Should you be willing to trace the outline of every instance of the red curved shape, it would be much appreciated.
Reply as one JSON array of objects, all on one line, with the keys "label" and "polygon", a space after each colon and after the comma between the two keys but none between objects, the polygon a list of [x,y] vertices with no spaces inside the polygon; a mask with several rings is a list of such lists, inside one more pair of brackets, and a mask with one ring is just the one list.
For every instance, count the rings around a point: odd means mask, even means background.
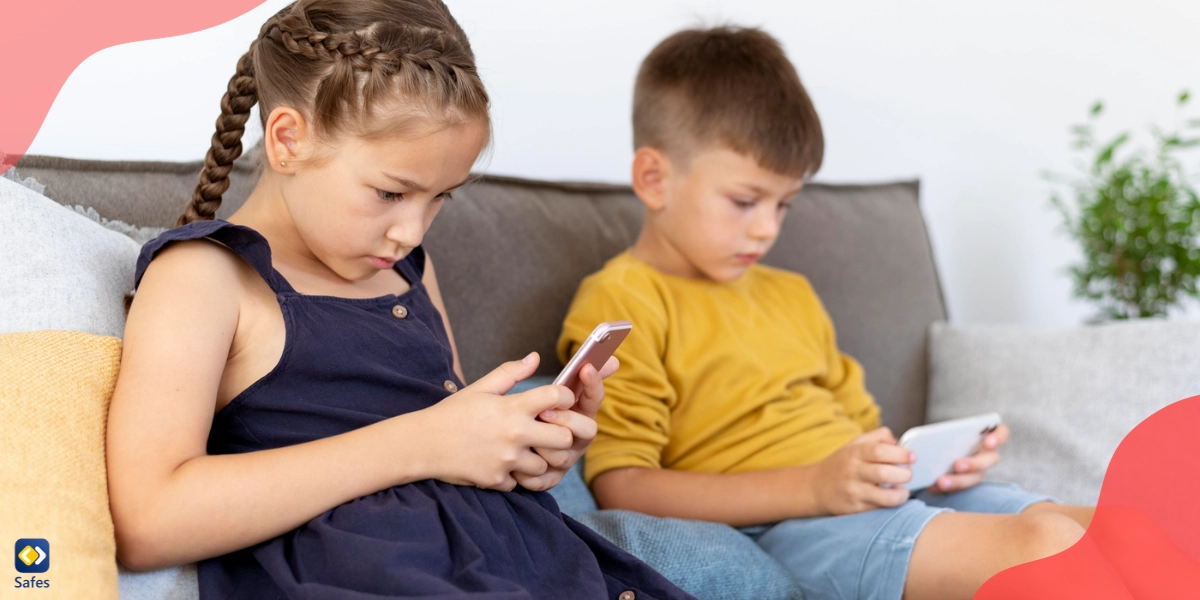
[{"label": "red curved shape", "polygon": [[263,0],[211,0],[182,2],[175,0],[107,0],[102,2],[83,0],[4,0],[0,13],[0,37],[5,43],[7,60],[3,62],[5,83],[0,94],[0,154],[8,154],[7,158],[0,161],[1,174],[26,152],[45,119],[51,105],[68,77],[81,62],[99,50],[124,43],[181,35],[206,29],[234,19],[261,4]]},{"label": "red curved shape", "polygon": [[1121,442],[1106,472],[1095,517],[1081,541],[1062,553],[1005,570],[987,581],[975,595],[976,600],[1006,600],[1010,599],[1167,600],[1200,598],[1200,395],[1166,406],[1141,423]]}]

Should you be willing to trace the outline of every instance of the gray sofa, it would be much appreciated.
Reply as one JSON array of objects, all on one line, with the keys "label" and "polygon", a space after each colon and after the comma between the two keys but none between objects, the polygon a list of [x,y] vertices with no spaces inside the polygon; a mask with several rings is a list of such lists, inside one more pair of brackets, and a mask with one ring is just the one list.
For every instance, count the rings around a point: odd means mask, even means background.
[{"label": "gray sofa", "polygon": [[[628,186],[553,182],[486,176],[457,193],[437,217],[425,240],[426,249],[434,256],[467,379],[472,381],[502,362],[535,350],[550,359],[564,315],[578,282],[635,240],[643,210]],[[924,422],[927,380],[926,333],[930,324],[948,317],[918,199],[917,181],[873,185],[809,184],[792,207],[779,241],[763,262],[807,275],[837,326],[839,344],[864,364],[868,386],[881,404],[885,423],[898,431]],[[201,163],[110,162],[27,155],[17,165],[21,177],[32,177],[46,186],[45,195],[63,204],[93,207],[102,217],[141,226],[171,227],[193,190]],[[242,204],[256,181],[257,146],[237,160],[218,218],[227,217]],[[538,375],[552,375],[559,369],[556,360],[544,360]]]},{"label": "gray sofa", "polygon": [[[1108,418],[1109,438],[1100,446],[1074,447],[1043,441],[1084,434],[1058,426],[1041,429],[1046,411],[1076,410],[1052,398],[1024,396],[1023,381],[1060,380],[1063,374],[1054,364],[1054,353],[1079,352],[1083,358],[1066,366],[1093,382],[1098,376],[1085,352],[1101,338],[1119,349],[1128,335],[1175,343],[1181,372],[1200,358],[1193,341],[1200,328],[1141,324],[1133,335],[1118,327],[1044,333],[1007,329],[943,327],[947,312],[919,202],[917,181],[866,185],[808,184],[794,203],[778,243],[763,262],[807,275],[836,323],[839,345],[864,364],[867,386],[882,407],[883,421],[897,433],[925,421],[982,412],[1004,401],[1006,420],[1037,432],[1022,447],[1018,430],[1011,445],[1018,467],[1005,478],[1020,480],[1021,463],[1048,463],[1078,479],[1085,493],[1098,490],[1103,468],[1124,431],[1162,405],[1183,398],[1191,383],[1156,388],[1146,380],[1134,390],[1153,388],[1139,410],[1125,411],[1117,423],[1104,411],[1081,406],[1083,432]],[[551,377],[560,366],[552,357],[561,322],[578,282],[635,240],[643,208],[627,186],[581,183],[561,183],[486,176],[459,192],[442,210],[424,241],[434,257],[467,380],[474,380],[498,364],[537,349],[544,358],[538,376]],[[799,591],[783,572],[736,531],[723,525],[657,519],[620,511],[598,511],[575,472],[554,491],[563,509],[654,565],[701,598],[799,598]],[[45,195],[64,205],[90,207],[102,217],[144,227],[171,227],[195,185],[201,163],[111,162],[27,155],[16,165],[21,177],[32,177],[45,186]],[[186,570],[147,575],[121,574],[122,598],[184,598],[194,595],[194,577]],[[228,216],[245,200],[255,182],[259,148],[238,159],[219,217]],[[1041,351],[1051,358],[1023,364],[1018,378],[997,365],[997,357],[1018,363],[1016,355],[1037,356]],[[1063,477],[1047,471],[1051,483]],[[1058,408],[1041,408],[1048,400]]]},{"label": "gray sofa", "polygon": [[[472,381],[501,363],[537,349],[544,358],[538,374],[552,377],[559,367],[553,349],[565,312],[579,281],[635,240],[643,208],[627,186],[545,182],[488,176],[462,190],[444,207],[424,241],[429,252],[436,257],[440,281],[467,379]],[[931,323],[947,317],[919,204],[916,181],[876,185],[809,185],[794,205],[778,244],[764,262],[808,275],[838,326],[839,343],[865,365],[867,384],[882,405],[885,422],[897,431],[924,422],[926,390],[926,332]],[[748,597],[799,597],[784,575],[750,543],[738,543],[736,532],[725,527],[731,545],[724,573],[703,560],[724,547],[718,525],[697,525],[709,546],[690,560],[681,554],[700,550],[690,543],[675,548],[659,547],[656,540],[678,539],[684,523],[649,519],[638,515],[590,514],[594,507],[575,474],[557,490],[566,511],[651,559],[669,572],[686,563],[681,584],[704,597],[727,597],[737,589]],[[91,207],[102,217],[146,227],[171,227],[195,184],[201,163],[104,162],[29,155],[18,164],[18,172],[45,185],[45,195],[63,204]],[[254,185],[259,148],[254,148],[239,160],[218,217],[230,215],[245,199]],[[767,561],[767,566],[753,570],[754,561]]]}]

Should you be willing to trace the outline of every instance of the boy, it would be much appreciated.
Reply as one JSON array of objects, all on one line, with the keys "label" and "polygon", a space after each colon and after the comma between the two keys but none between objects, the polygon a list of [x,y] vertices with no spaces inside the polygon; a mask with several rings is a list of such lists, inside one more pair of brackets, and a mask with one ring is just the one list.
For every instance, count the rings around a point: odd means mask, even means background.
[{"label": "boy", "polygon": [[1004,427],[987,437],[984,450],[956,465],[957,472],[911,498],[904,487],[913,458],[880,423],[879,408],[864,387],[861,365],[837,349],[833,325],[805,277],[755,263],[771,248],[792,198],[822,163],[823,139],[817,114],[778,42],[759,30],[727,27],[679,32],[664,41],[645,59],[635,83],[633,188],[647,210],[637,243],[583,282],[566,319],[557,350],[565,363],[597,322],[628,318],[636,328],[617,353],[622,368],[606,382],[607,397],[596,418],[600,432],[588,451],[583,474],[602,508],[621,508],[655,515],[722,522],[739,527],[792,573],[808,599],[867,597],[884,599],[969,598],[991,576],[1008,567],[1057,553],[1079,540],[1092,516],[1092,508],[1064,506],[1010,484],[980,483],[1009,434]]}]

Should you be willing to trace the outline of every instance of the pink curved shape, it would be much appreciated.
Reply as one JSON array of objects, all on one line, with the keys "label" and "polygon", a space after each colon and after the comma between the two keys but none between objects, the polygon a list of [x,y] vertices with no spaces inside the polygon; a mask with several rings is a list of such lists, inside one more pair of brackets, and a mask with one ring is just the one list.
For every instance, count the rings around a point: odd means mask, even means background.
[{"label": "pink curved shape", "polygon": [[1060,554],[1005,570],[987,581],[975,596],[975,600],[1027,600],[1083,598],[1090,600],[1178,600],[1200,598],[1200,395],[1174,403],[1150,416],[1127,435],[1116,451],[1106,473],[1095,516],[1081,541]]},{"label": "pink curved shape", "polygon": [[4,172],[27,151],[45,119],[50,107],[70,74],[88,57],[99,50],[119,44],[186,34],[209,28],[234,19],[261,4],[263,0],[220,0],[190,1],[166,0],[107,0],[102,2],[83,0],[49,0],[39,1],[5,0],[0,11],[0,36],[7,50],[4,73],[6,83],[0,96],[0,155],[9,155],[0,161],[0,173]]}]

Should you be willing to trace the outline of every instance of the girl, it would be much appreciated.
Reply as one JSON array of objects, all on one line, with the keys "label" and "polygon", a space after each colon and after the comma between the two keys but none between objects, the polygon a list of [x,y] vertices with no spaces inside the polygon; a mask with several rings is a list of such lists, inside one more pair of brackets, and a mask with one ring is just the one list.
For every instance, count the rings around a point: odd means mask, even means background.
[{"label": "girl", "polygon": [[[637,560],[559,512],[548,490],[577,459],[596,433],[593,417],[616,361],[581,374],[586,387],[576,408],[568,389],[551,385],[508,397],[502,395],[537,369],[537,354],[502,366],[466,387],[431,262],[419,245],[434,216],[467,175],[489,138],[488,101],[464,33],[439,0],[299,0],[268,19],[231,78],[199,185],[177,227],[144,246],[136,274],[139,290],[128,314],[123,361],[109,417],[108,457],[111,503],[121,561],[135,570],[198,561],[201,598],[684,598],[688,596]],[[252,105],[260,103],[267,166],[247,203],[227,221],[213,220]]]}]

